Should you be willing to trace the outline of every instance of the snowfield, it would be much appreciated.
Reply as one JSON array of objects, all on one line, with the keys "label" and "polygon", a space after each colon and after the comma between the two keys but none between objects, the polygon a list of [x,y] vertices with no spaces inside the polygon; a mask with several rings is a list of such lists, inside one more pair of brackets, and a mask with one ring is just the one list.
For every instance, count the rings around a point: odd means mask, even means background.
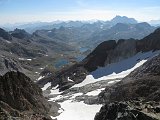
[{"label": "snowfield", "polygon": [[97,82],[97,81],[113,79],[123,78],[127,76],[129,74],[135,69],[144,64],[147,60],[148,59],[153,57],[159,54],[157,53],[160,53],[160,51],[154,51],[156,52],[149,51],[151,52],[141,53],[141,52],[136,54],[136,55],[130,58],[123,60],[119,62],[108,65],[105,67],[101,67],[91,73],[91,75],[87,75],[85,80],[82,82],[73,86],[72,85],[72,89],[74,87],[81,87],[91,83]]},{"label": "snowfield", "polygon": [[43,91],[47,89],[47,88],[51,86],[51,82],[47,82],[49,83],[45,84],[43,88],[41,88],[42,90]]},{"label": "snowfield", "polygon": [[94,118],[95,114],[99,111],[102,106],[103,105],[86,105],[85,103],[81,102],[73,102],[70,100],[68,100],[60,104],[61,106],[64,110],[60,115],[60,116],[57,117],[57,120],[94,120]]},{"label": "snowfield", "polygon": [[40,76],[37,80],[39,81],[40,80],[46,76]]}]

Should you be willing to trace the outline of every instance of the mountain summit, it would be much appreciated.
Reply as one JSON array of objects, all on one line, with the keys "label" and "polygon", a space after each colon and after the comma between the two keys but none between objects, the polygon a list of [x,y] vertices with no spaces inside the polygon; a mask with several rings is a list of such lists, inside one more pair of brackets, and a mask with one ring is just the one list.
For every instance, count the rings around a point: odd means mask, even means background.
[{"label": "mountain summit", "polygon": [[111,21],[113,24],[122,23],[134,24],[138,23],[137,20],[136,20],[133,18],[129,18],[125,16],[120,16],[118,15],[111,20]]}]

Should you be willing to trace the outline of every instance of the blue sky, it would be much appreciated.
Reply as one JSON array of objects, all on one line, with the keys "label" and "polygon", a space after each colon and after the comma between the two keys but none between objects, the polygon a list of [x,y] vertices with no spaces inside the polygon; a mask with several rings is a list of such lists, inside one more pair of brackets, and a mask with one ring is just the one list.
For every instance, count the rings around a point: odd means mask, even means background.
[{"label": "blue sky", "polygon": [[132,17],[133,17],[140,21],[146,21],[160,19],[160,13],[159,15],[160,7],[160,0],[0,0],[0,24],[13,23],[25,22],[44,21],[48,22],[58,20],[90,20],[95,19],[104,20],[108,20],[112,18],[117,15]]}]

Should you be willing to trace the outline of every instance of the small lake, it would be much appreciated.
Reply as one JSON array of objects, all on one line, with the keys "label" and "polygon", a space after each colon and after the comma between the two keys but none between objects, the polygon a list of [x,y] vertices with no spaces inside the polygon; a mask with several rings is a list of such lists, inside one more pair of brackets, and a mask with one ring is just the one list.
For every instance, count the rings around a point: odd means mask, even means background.
[{"label": "small lake", "polygon": [[88,49],[89,48],[81,47],[83,48],[79,48],[79,51],[82,53],[86,52]]},{"label": "small lake", "polygon": [[79,56],[77,56],[76,59],[77,62],[83,61],[82,60],[86,57],[83,55]]},{"label": "small lake", "polygon": [[59,68],[67,64],[69,64],[69,61],[66,59],[61,59],[57,61],[54,66],[57,68]]}]

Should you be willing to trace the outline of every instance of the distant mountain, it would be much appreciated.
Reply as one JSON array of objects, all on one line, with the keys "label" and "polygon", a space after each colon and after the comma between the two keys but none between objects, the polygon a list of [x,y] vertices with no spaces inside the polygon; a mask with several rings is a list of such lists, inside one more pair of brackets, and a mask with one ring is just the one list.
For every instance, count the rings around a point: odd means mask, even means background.
[{"label": "distant mountain", "polygon": [[134,24],[139,23],[133,18],[129,18],[125,16],[117,16],[110,21],[110,22],[114,24],[121,23]]},{"label": "distant mountain", "polygon": [[98,20],[94,21],[61,21],[45,22],[39,22],[19,24],[8,25],[4,25],[3,28],[7,28],[5,29],[12,31],[16,28],[23,29],[30,33],[32,33],[36,31],[37,30],[50,30],[54,28],[60,28],[61,26],[66,27],[80,27],[86,24],[95,24],[101,22],[103,24],[109,24],[113,26],[114,25],[118,23],[134,24],[138,23],[137,22],[134,18],[129,18],[125,16],[117,16],[110,21],[96,21]]},{"label": "distant mountain", "polygon": [[98,21],[96,22],[91,24],[89,23],[84,23],[80,26],[76,26],[68,27],[67,23],[64,23],[64,26],[59,27],[49,30],[38,30],[33,33],[34,34],[36,34],[42,37],[42,36],[52,40],[70,44],[71,45],[75,46],[79,46],[79,48],[87,48],[91,49],[95,48],[97,44],[99,44],[104,41],[114,39],[116,40],[121,39],[128,39],[132,38],[137,39],[141,39],[149,34],[155,30],[156,28],[152,26],[147,23],[128,24],[124,23],[118,23],[114,25],[110,24],[110,22],[104,22]]},{"label": "distant mountain", "polygon": [[150,24],[154,26],[160,26],[160,20],[153,20],[149,21]]},{"label": "distant mountain", "polygon": [[114,40],[123,39],[128,39],[132,38],[137,39],[141,39],[146,36],[153,32],[156,28],[152,26],[147,23],[143,23],[131,24],[117,23],[117,24],[113,26],[108,29],[103,30],[99,32],[93,34],[88,40],[88,44],[95,46],[95,45],[99,44],[104,41],[108,40],[112,40],[116,39]]}]

